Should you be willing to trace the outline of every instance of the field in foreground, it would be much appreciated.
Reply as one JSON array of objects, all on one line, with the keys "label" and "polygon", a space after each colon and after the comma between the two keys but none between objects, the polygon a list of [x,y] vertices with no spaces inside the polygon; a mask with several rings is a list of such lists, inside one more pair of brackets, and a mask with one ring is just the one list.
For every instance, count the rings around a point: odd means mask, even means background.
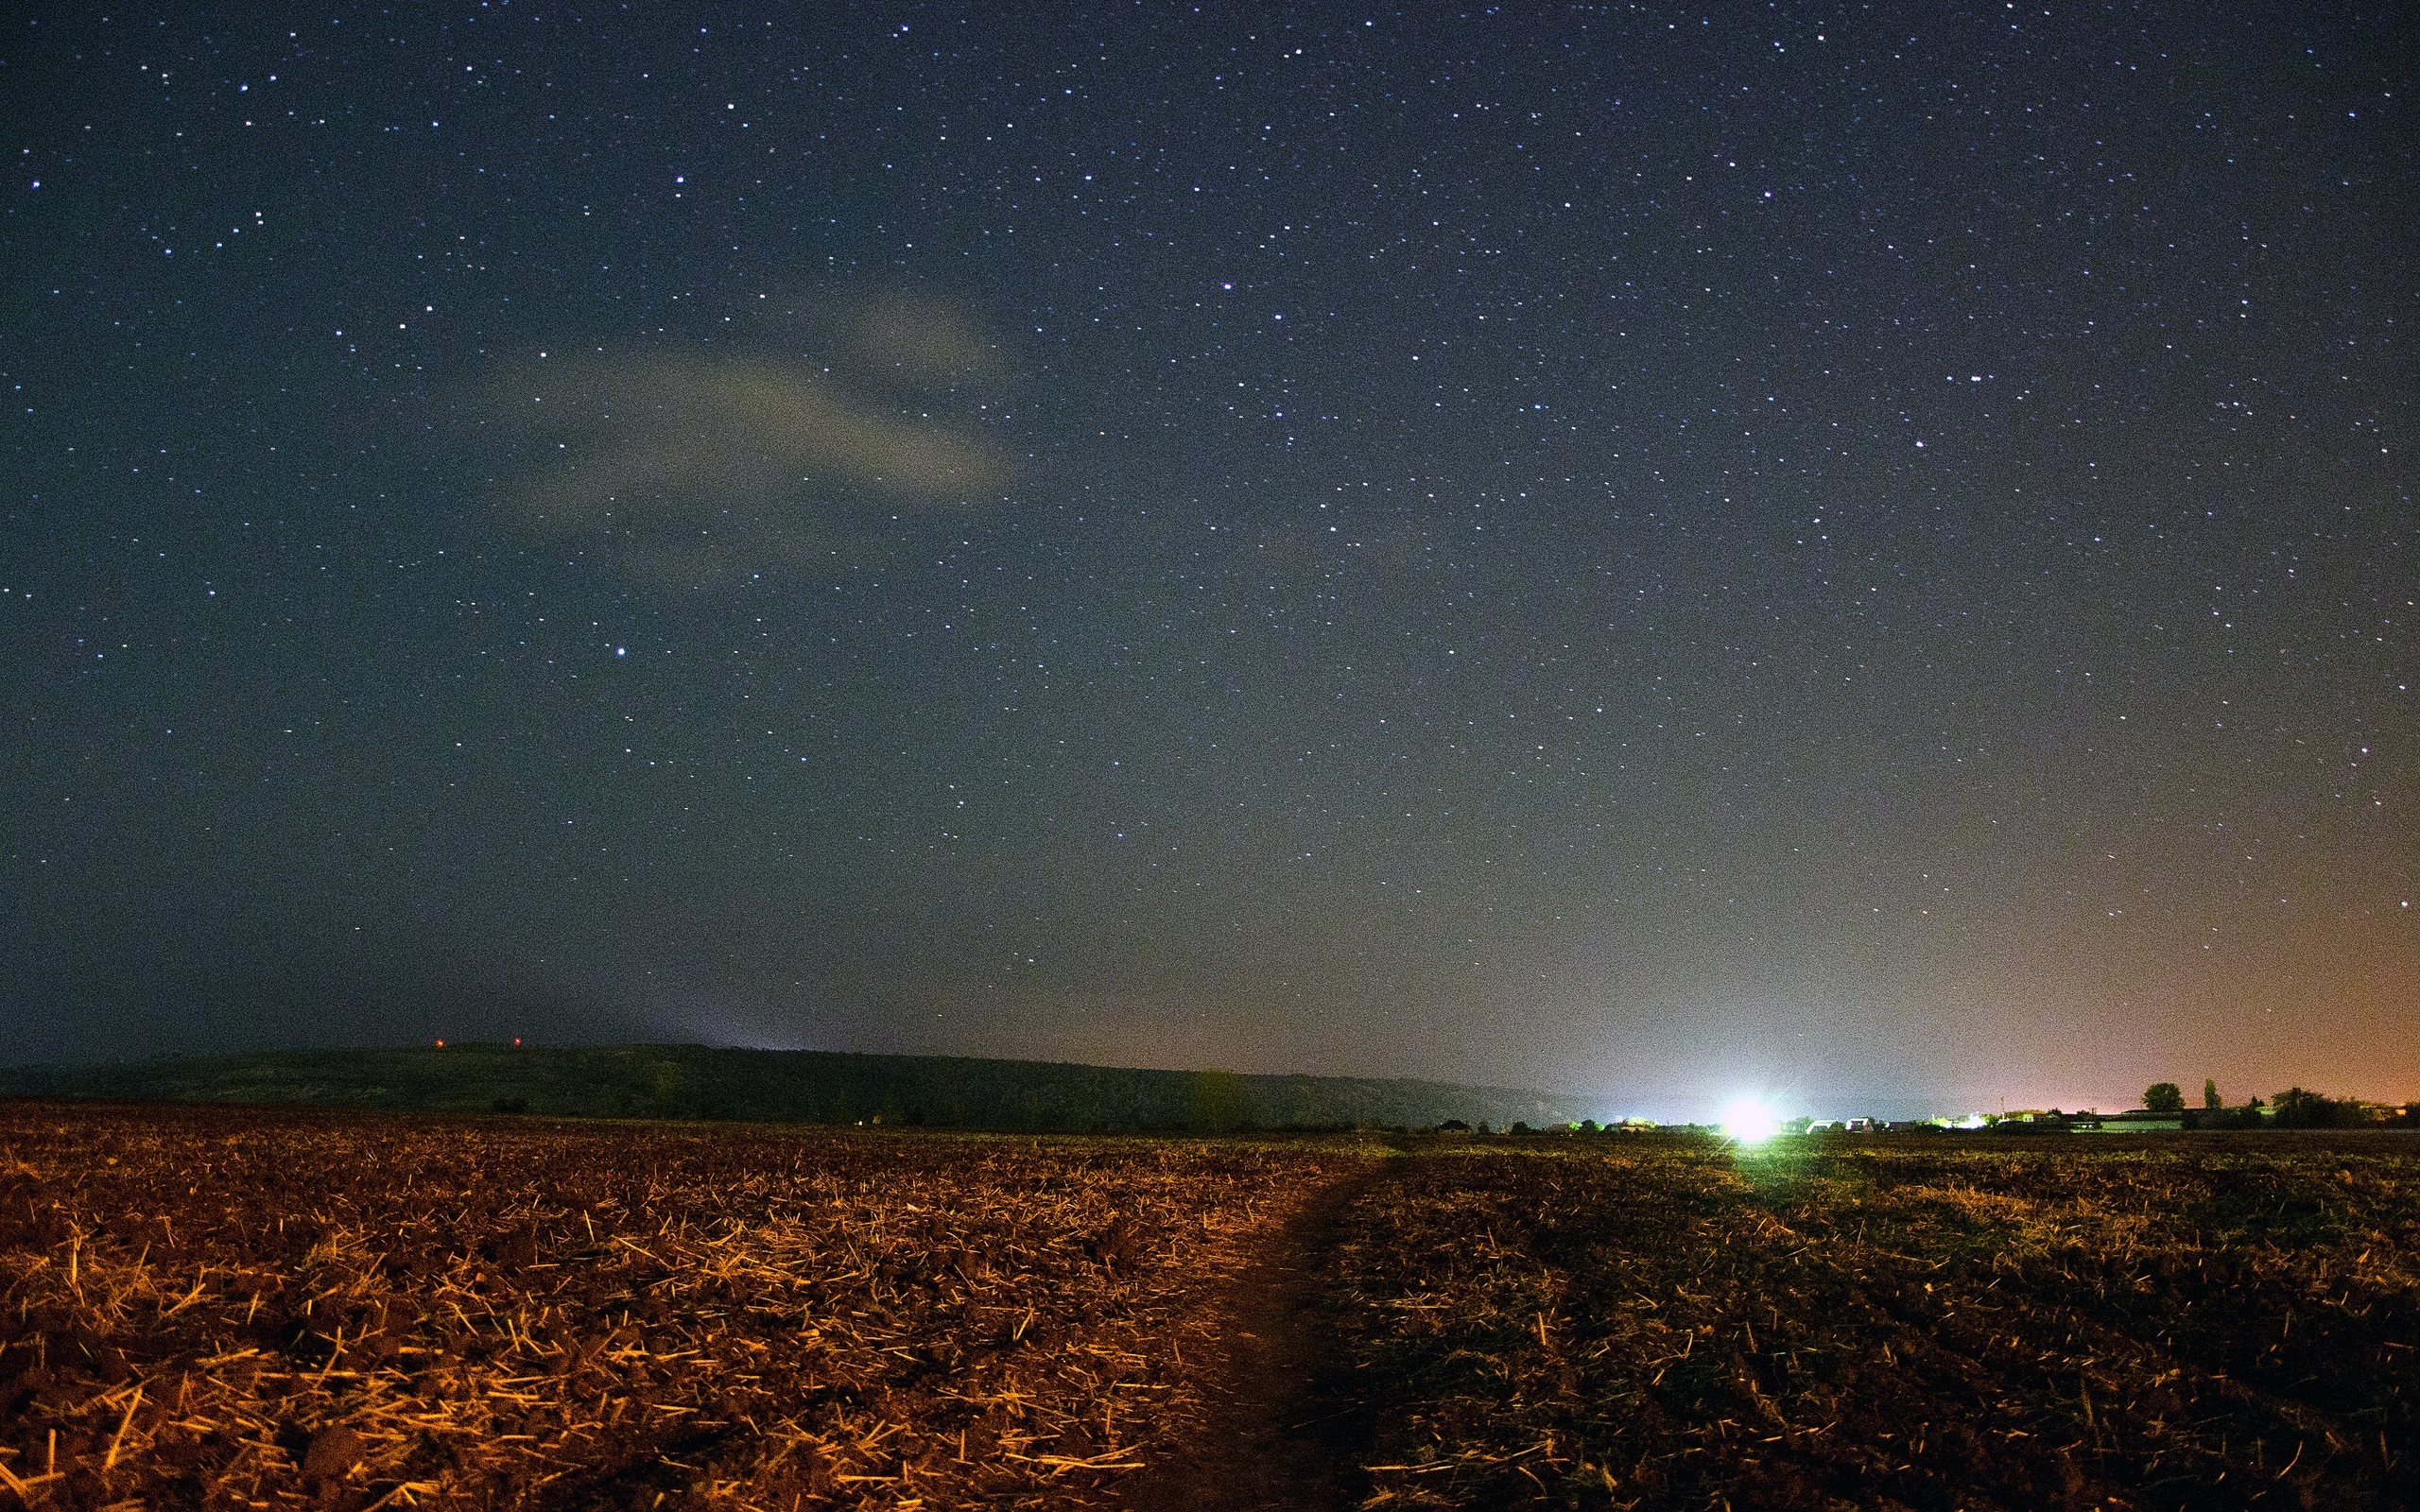
[{"label": "field in foreground", "polygon": [[797,1504],[1089,1504],[1199,1415],[1181,1355],[1225,1275],[1300,1196],[1362,1158],[1340,1146],[889,1136],[672,1125],[583,1125],[201,1108],[0,1104],[0,1484],[30,1505],[650,1507],[676,1499],[784,1509]]},{"label": "field in foreground", "polygon": [[[2400,1507],[2420,1504],[2420,1141],[2405,1136],[2229,1136],[2003,1143],[1837,1139],[1740,1152],[1709,1141],[1643,1138],[1272,1143],[998,1138],[0,1103],[0,1505],[342,1507],[1310,1505],[1865,1508]],[[1305,1471],[1289,1502],[1270,1468]]]},{"label": "field in foreground", "polygon": [[2403,1135],[1965,1143],[1938,1137],[1781,1142],[1760,1152],[1679,1143],[1632,1148],[1534,1145],[1522,1157],[1477,1146],[1389,1174],[1356,1206],[1333,1263],[1360,1390],[1393,1403],[1369,1444],[1373,1502],[1408,1506],[1543,1504],[1768,1508],[2409,1507],[2420,1494],[2420,1143]]}]

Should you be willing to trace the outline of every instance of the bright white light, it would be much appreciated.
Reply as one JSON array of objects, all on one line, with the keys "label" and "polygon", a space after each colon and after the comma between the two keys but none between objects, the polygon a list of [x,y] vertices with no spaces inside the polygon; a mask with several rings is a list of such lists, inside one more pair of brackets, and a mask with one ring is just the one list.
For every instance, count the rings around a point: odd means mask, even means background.
[{"label": "bright white light", "polygon": [[1755,1098],[1742,1098],[1726,1107],[1721,1116],[1721,1130],[1727,1138],[1741,1143],[1759,1143],[1774,1136],[1778,1129],[1778,1122],[1772,1109]]}]

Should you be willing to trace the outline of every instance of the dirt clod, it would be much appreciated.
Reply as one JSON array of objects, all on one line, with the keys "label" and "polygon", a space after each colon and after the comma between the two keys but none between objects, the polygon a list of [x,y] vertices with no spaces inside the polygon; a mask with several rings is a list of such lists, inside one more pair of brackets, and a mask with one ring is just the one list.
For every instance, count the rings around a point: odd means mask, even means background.
[{"label": "dirt clod", "polygon": [[352,1428],[339,1424],[324,1428],[312,1435],[302,1464],[302,1470],[305,1477],[313,1479],[337,1479],[344,1476],[364,1459],[367,1446],[361,1435]]}]

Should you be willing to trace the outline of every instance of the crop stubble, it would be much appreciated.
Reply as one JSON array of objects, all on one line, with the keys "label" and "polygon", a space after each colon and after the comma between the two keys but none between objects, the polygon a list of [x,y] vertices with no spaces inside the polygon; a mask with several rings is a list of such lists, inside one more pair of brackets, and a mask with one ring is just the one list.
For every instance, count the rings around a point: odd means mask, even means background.
[{"label": "crop stubble", "polygon": [[1700,1140],[1478,1142],[1396,1165],[1350,1214],[1334,1281],[1363,1390],[1392,1404],[1367,1467],[1369,1505],[1862,1508],[2407,1507],[2420,1504],[2420,1144],[2401,1136],[2170,1138],[1979,1146],[1937,1139],[1788,1143],[1755,1153]]},{"label": "crop stubble", "polygon": [[1200,1423],[1202,1399],[1181,1365],[1186,1338],[1213,1326],[1204,1301],[1305,1194],[1364,1158],[1342,1146],[888,1135],[665,1125],[573,1125],[188,1108],[107,1108],[20,1103],[0,1108],[0,1496],[41,1507],[653,1506],[691,1501],[745,1505],[1111,1505],[1123,1473]]}]

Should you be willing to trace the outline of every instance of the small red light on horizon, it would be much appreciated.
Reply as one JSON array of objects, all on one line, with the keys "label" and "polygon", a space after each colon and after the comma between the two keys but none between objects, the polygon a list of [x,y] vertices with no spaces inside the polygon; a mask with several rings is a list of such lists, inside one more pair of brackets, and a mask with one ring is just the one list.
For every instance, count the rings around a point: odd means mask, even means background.
[{"label": "small red light on horizon", "polygon": [[523,1043],[521,1037],[514,1037],[512,1043],[515,1047],[520,1047]]},{"label": "small red light on horizon", "polygon": [[441,1050],[445,1047],[445,1040],[441,1039],[435,1040],[435,1048]]}]

